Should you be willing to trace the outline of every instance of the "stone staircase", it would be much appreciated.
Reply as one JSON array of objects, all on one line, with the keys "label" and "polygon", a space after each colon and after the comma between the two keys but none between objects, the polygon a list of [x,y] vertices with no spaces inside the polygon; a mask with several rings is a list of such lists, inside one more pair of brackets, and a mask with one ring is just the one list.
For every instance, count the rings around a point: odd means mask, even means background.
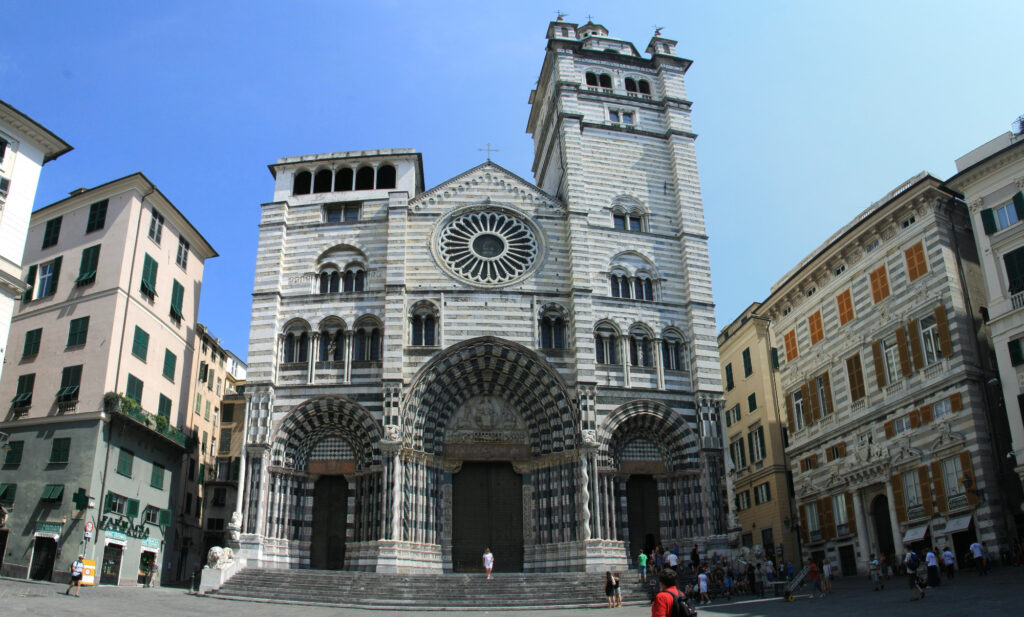
[{"label": "stone staircase", "polygon": [[[266,569],[244,569],[219,589],[208,593],[208,598],[393,610],[461,610],[578,608],[606,606],[603,573],[495,573],[490,581],[482,574],[408,575],[338,571]],[[641,605],[648,604],[646,592],[628,573],[623,573],[622,592],[624,604]]]}]

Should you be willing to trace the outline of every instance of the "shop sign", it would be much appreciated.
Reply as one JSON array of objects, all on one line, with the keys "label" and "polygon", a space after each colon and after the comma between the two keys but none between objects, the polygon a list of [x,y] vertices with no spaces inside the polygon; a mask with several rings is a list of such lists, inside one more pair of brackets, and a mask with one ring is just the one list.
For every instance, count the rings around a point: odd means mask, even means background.
[{"label": "shop sign", "polygon": [[142,539],[141,544],[145,547],[155,548],[158,549],[160,545],[160,541],[155,538],[147,538]]},{"label": "shop sign", "polygon": [[81,581],[81,585],[95,585],[95,576],[96,560],[84,559],[82,561],[84,566],[83,571],[83,576]]},{"label": "shop sign", "polygon": [[37,522],[35,531],[38,533],[56,534],[60,535],[62,524],[58,522]]},{"label": "shop sign", "polygon": [[106,530],[106,537],[110,539],[124,541],[128,540],[125,534],[121,532],[112,530]]},{"label": "shop sign", "polygon": [[145,523],[133,524],[128,520],[124,518],[115,519],[109,516],[103,516],[99,524],[100,529],[108,531],[108,535],[111,530],[119,532],[135,538],[145,538],[149,536],[149,529]]}]

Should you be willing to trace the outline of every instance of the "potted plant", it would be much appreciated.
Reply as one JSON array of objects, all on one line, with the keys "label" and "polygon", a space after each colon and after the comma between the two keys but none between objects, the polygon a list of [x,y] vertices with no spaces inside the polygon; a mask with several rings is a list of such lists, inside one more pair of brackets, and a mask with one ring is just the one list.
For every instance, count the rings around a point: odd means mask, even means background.
[{"label": "potted plant", "polygon": [[120,411],[122,398],[117,392],[106,392],[103,396],[103,408],[105,412],[110,413]]}]

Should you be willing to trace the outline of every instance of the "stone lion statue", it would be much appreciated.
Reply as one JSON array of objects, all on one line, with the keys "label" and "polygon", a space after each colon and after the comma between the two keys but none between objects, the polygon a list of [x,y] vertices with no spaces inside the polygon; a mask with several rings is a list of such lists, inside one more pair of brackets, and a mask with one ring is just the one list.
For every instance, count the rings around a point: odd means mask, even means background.
[{"label": "stone lion statue", "polygon": [[207,558],[207,567],[213,569],[223,569],[232,562],[234,557],[232,548],[214,546],[209,550]]}]

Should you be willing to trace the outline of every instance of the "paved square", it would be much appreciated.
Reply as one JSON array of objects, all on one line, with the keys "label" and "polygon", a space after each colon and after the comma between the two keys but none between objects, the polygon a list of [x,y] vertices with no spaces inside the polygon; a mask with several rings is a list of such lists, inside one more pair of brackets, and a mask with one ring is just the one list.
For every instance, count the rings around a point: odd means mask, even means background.
[{"label": "paved square", "polygon": [[[983,579],[970,572],[958,577],[952,584],[928,590],[925,600],[912,602],[904,578],[893,579],[883,592],[872,592],[868,581],[861,579],[838,581],[833,594],[826,598],[813,599],[801,594],[792,604],[779,599],[741,600],[698,608],[701,617],[805,617],[873,616],[926,617],[973,615],[1021,615],[1020,595],[1024,587],[1024,568],[1001,568]],[[301,615],[305,617],[379,617],[384,613],[377,611],[220,600],[195,596],[178,589],[153,589],[105,587],[83,588],[80,598],[63,596],[64,586],[50,583],[39,583],[3,578],[0,582],[0,606],[5,617],[74,615],[78,617],[105,617],[143,614],[147,617],[180,617],[184,615],[215,615],[219,617],[279,617],[283,615]],[[649,606],[629,606],[619,609],[571,609],[544,611],[458,611],[466,617],[503,612],[509,616],[524,615],[551,617],[557,614],[579,617],[615,615],[627,617],[645,617],[650,614]],[[599,599],[602,592],[600,577],[595,577],[595,598]]]}]

